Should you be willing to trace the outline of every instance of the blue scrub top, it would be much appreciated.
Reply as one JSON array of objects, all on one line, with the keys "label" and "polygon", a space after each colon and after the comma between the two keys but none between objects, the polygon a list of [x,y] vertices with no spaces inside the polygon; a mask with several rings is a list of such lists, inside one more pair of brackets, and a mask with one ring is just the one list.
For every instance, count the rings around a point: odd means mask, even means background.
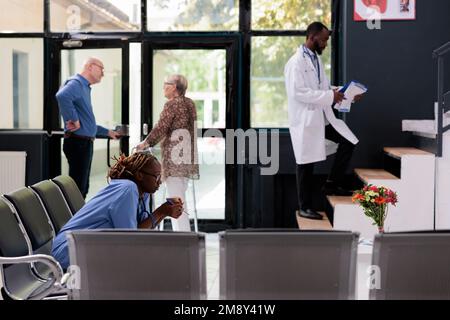
[{"label": "blue scrub top", "polygon": [[148,206],[149,193],[145,193],[143,201],[139,201],[139,194],[137,186],[133,181],[125,179],[113,179],[108,186],[101,190],[72,217],[62,228],[54,240],[52,250],[52,254],[65,270],[69,265],[69,260],[68,245],[65,233],[70,230],[103,229],[111,228],[137,229],[138,223],[148,218],[150,213]]}]

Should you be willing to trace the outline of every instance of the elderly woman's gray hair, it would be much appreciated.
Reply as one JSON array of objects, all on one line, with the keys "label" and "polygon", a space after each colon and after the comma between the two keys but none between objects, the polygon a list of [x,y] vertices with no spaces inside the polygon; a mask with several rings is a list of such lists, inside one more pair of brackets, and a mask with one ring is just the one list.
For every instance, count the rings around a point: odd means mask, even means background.
[{"label": "elderly woman's gray hair", "polygon": [[188,82],[186,78],[182,75],[176,74],[174,75],[172,75],[169,77],[170,79],[176,86],[177,91],[180,96],[184,96],[186,91],[188,87]]}]

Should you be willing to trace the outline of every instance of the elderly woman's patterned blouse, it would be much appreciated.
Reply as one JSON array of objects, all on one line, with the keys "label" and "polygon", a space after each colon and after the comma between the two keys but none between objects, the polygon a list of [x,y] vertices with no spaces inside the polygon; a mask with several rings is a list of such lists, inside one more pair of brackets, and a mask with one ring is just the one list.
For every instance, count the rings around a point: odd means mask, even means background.
[{"label": "elderly woman's patterned blouse", "polygon": [[196,123],[197,119],[196,107],[192,100],[183,96],[178,96],[171,100],[166,102],[162,111],[158,122],[153,128],[145,141],[152,147],[161,141],[162,161],[162,179],[164,180],[168,177],[185,177],[195,179],[199,179],[198,153],[197,148],[196,134],[197,127]]}]

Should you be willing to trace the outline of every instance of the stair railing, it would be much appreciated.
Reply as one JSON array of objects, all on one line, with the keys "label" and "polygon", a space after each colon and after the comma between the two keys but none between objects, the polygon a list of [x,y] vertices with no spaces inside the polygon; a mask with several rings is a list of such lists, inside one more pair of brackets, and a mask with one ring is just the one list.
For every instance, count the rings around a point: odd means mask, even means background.
[{"label": "stair railing", "polygon": [[450,52],[450,42],[447,43],[433,51],[433,58],[437,59],[438,63],[438,103],[437,128],[437,156],[442,158],[443,148],[443,135],[446,131],[450,129],[450,124],[444,127],[443,123],[443,119],[444,113],[450,109],[450,91],[444,92],[444,59],[446,54]]}]

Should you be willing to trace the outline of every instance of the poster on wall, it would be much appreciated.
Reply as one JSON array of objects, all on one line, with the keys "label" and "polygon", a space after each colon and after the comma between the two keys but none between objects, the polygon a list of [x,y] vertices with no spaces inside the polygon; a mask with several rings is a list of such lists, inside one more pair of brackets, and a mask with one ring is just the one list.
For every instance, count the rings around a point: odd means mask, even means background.
[{"label": "poster on wall", "polygon": [[416,0],[354,0],[354,21],[362,21],[378,19],[379,20],[414,20],[416,17]]}]

